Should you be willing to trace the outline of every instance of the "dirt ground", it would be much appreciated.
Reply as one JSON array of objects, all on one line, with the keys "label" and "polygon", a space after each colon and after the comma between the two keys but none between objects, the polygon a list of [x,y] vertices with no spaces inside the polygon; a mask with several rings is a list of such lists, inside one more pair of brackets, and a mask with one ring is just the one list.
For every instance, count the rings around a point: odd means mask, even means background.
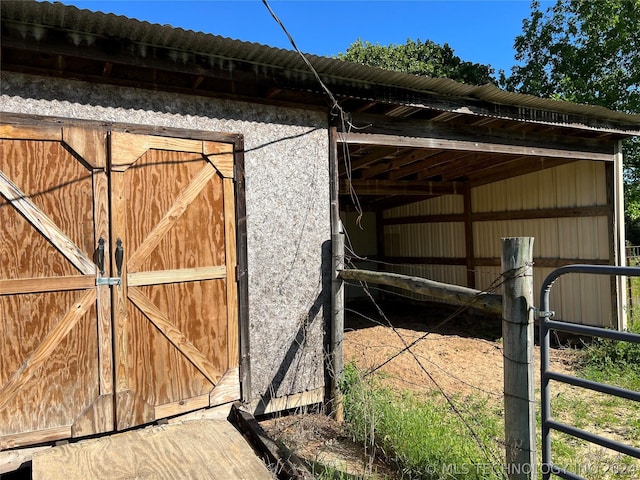
[{"label": "dirt ground", "polygon": [[[430,392],[435,389],[444,391],[448,396],[472,396],[485,398],[491,402],[502,402],[503,382],[503,363],[501,337],[501,321],[499,317],[488,317],[442,305],[416,305],[396,303],[387,303],[382,306],[384,317],[374,308],[365,304],[349,305],[345,320],[344,363],[355,362],[360,369],[372,369],[378,367],[386,382],[401,391]],[[391,471],[382,462],[375,463],[359,448],[351,442],[348,432],[323,414],[304,414],[274,418],[261,424],[272,437],[283,441],[297,454],[307,461],[333,464],[337,470],[359,475],[373,471],[391,475]],[[576,360],[576,350],[565,348],[553,348],[551,354],[552,370],[568,374]],[[539,370],[539,347],[535,348],[536,370]],[[410,352],[404,348],[416,341]]]}]

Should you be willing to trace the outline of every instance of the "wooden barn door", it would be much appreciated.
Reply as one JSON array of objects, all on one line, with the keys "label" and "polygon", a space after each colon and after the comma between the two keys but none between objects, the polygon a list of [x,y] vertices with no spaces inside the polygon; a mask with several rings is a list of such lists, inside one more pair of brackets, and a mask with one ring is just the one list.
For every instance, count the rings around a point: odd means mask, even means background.
[{"label": "wooden barn door", "polygon": [[108,212],[105,131],[76,128],[36,128],[0,125],[0,449],[113,430],[113,384],[110,297],[108,289],[96,286],[96,266],[92,259],[98,238],[107,235]]},{"label": "wooden barn door", "polygon": [[235,276],[235,218],[232,144],[113,132],[111,140],[111,174],[112,250],[117,241],[112,267],[122,271],[112,273],[122,278],[122,284],[114,289],[114,318],[116,385],[116,423],[119,430],[183,412],[239,399],[237,298]]},{"label": "wooden barn door", "polygon": [[0,449],[123,429],[188,411],[240,399],[235,233],[233,144],[112,132],[110,142],[105,128],[0,126]]}]

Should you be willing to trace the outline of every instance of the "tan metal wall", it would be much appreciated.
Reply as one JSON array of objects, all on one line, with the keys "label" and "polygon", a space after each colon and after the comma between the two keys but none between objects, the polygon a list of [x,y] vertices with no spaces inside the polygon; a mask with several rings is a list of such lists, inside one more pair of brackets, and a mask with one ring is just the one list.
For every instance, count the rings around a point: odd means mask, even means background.
[{"label": "tan metal wall", "polygon": [[[606,172],[604,163],[581,161],[531,174],[521,176],[471,189],[472,213],[495,213],[498,220],[473,222],[474,258],[497,259],[501,257],[501,237],[534,236],[534,258],[600,260],[608,263],[610,248],[609,219],[605,216],[566,218],[546,218],[523,220],[499,220],[500,213],[521,210],[599,206],[607,206]],[[614,326],[610,281],[608,277],[573,275],[561,279],[553,286],[551,300],[558,319],[594,325]],[[385,255],[395,257],[465,257],[464,223],[460,222],[388,225],[384,229]],[[461,195],[449,195],[384,211],[384,219],[419,215],[463,214],[463,199]],[[421,276],[442,282],[466,285],[466,267],[450,265],[398,265],[387,269],[395,272]],[[500,278],[500,267],[475,267],[476,288],[485,289]],[[534,297],[538,303],[540,285],[553,268],[534,267]]]},{"label": "tan metal wall", "polygon": [[[536,173],[518,177],[472,189],[472,204],[474,213],[497,212],[551,208],[597,206],[607,205],[605,163],[582,161],[573,163]],[[534,236],[534,258],[583,259],[596,259],[608,261],[610,248],[609,241],[609,222],[606,216],[591,217],[474,222],[474,257],[500,257],[500,238],[512,236]],[[558,281],[552,288],[551,303],[556,314],[555,318],[593,325],[613,326],[610,278],[581,275],[571,275]],[[500,268],[481,267],[476,270],[477,288],[485,288],[499,273]],[[534,268],[534,284],[536,300],[543,280],[553,268]]]},{"label": "tan metal wall", "polygon": [[[385,255],[393,257],[411,256],[422,257],[437,257],[452,258],[465,256],[465,243],[464,224],[460,222],[448,222],[444,223],[426,223],[407,225],[389,225],[384,228],[385,242]],[[436,215],[459,214],[463,213],[464,208],[462,196],[458,195],[447,195],[384,211],[384,219],[420,215]],[[441,282],[460,285],[466,285],[466,267],[455,265],[393,265],[386,268],[392,272],[418,276]],[[403,292],[403,294],[413,298],[427,300],[431,298],[425,296]]]}]

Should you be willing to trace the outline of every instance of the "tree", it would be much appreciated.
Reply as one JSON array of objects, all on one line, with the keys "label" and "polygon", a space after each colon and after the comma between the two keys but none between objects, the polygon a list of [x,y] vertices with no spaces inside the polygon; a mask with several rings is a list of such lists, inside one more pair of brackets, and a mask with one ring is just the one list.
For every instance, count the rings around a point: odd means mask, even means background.
[{"label": "tree", "polygon": [[[539,1],[534,0],[531,5],[531,16],[523,21],[523,33],[515,38],[516,60],[521,63],[513,67],[510,77],[501,76],[500,85],[510,90],[539,96],[595,105],[629,113],[640,113],[640,0],[559,0],[543,13]],[[640,224],[640,138],[624,141],[625,169],[624,173],[625,189],[625,214],[629,225]],[[630,230],[630,240],[640,245],[640,237],[635,238]]]},{"label": "tree", "polygon": [[445,77],[465,83],[478,85],[496,81],[491,76],[494,71],[490,66],[481,64],[463,61],[455,55],[453,49],[446,43],[442,46],[434,42],[407,39],[406,44],[382,46],[358,39],[357,41],[351,44],[344,54],[339,52],[338,58],[344,60],[363,64],[385,69],[429,77]]}]

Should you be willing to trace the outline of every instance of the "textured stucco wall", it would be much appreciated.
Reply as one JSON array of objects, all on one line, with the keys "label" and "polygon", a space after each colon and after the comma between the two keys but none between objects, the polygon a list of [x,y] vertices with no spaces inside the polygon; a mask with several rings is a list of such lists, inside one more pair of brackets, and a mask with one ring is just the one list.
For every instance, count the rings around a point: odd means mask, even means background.
[{"label": "textured stucco wall", "polygon": [[101,85],[8,73],[1,73],[0,112],[29,114],[228,133],[241,133],[245,140],[245,151],[249,308],[252,399],[264,394],[278,396],[310,390],[323,386],[323,324],[330,300],[322,281],[328,274],[327,256],[322,254],[330,238],[328,139],[325,116],[322,112],[301,110]]}]

